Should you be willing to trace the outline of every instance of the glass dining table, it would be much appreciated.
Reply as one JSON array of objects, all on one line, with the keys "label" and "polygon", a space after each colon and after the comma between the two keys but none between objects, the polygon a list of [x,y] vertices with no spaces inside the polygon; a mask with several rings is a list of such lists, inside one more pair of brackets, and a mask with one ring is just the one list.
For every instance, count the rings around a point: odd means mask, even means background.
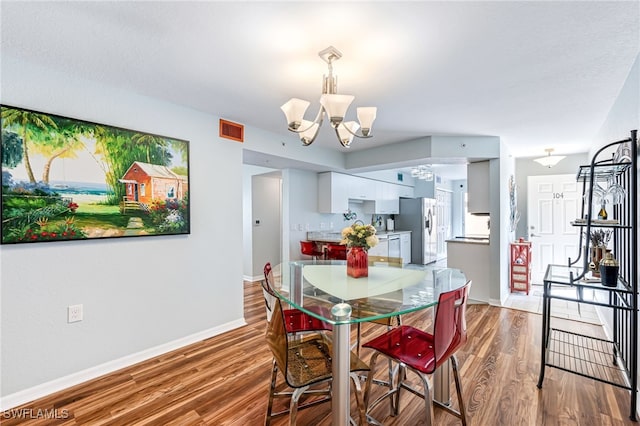
[{"label": "glass dining table", "polygon": [[[289,261],[274,267],[274,288],[279,298],[292,306],[333,325],[333,370],[332,425],[345,426],[350,422],[349,364],[351,347],[350,336],[351,324],[398,316],[425,309],[437,305],[440,293],[463,287],[468,282],[463,272],[457,269],[410,265],[401,268],[391,264],[377,263],[369,267],[368,277],[353,278],[346,275],[346,261]],[[437,391],[439,378],[437,373],[434,398],[440,399]],[[444,402],[448,401],[448,383],[441,385],[447,389]],[[313,307],[324,307],[329,309],[320,310]],[[324,316],[318,312],[331,312]]]}]

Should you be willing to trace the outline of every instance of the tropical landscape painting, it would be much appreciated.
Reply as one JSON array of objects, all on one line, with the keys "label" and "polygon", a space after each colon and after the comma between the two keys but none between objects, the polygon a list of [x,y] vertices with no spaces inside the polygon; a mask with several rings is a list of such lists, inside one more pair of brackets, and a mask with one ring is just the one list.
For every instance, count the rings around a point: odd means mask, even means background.
[{"label": "tropical landscape painting", "polygon": [[1,130],[2,180],[1,211],[2,229],[1,244],[140,236],[190,234],[189,197],[189,142],[182,140],[59,116],[10,106],[2,105],[0,113]]}]

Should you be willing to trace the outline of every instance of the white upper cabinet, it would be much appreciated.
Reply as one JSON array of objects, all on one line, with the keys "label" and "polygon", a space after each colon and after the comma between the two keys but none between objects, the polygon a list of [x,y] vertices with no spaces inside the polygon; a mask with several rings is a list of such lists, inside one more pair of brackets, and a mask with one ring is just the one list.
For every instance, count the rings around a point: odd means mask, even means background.
[{"label": "white upper cabinet", "polygon": [[404,185],[396,185],[396,186],[398,190],[398,195],[399,197],[410,198],[414,198],[414,188],[410,186]]},{"label": "white upper cabinet", "polygon": [[318,173],[318,209],[320,213],[344,213],[348,211],[348,196],[349,178],[352,176],[332,172]]},{"label": "white upper cabinet", "polygon": [[468,212],[475,214],[488,214],[490,210],[489,183],[490,183],[489,174],[489,161],[482,161],[478,162],[470,163],[467,168],[467,172]]},{"label": "white upper cabinet", "polygon": [[358,176],[347,175],[349,184],[348,193],[348,199],[365,200],[372,200],[376,199],[376,181],[369,179],[357,177]]},{"label": "white upper cabinet", "polygon": [[413,197],[413,187],[402,185],[333,172],[318,173],[318,208],[320,213],[345,213],[348,209],[348,199],[365,201],[363,207],[365,213],[372,214],[399,214],[399,197]]}]

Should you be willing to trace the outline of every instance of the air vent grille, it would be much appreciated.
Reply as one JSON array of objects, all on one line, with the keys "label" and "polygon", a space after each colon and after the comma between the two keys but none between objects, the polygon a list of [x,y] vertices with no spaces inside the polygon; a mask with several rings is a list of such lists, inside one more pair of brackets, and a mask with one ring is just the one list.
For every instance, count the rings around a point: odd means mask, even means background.
[{"label": "air vent grille", "polygon": [[240,124],[221,119],[220,118],[219,127],[219,136],[225,138],[240,142],[244,142],[244,126]]}]

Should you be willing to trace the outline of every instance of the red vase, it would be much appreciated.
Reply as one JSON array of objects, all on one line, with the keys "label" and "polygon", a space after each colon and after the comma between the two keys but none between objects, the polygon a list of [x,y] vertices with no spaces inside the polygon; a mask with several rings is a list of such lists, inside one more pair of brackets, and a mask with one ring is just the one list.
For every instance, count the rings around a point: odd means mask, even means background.
[{"label": "red vase", "polygon": [[348,249],[347,258],[347,275],[355,278],[364,277],[368,277],[368,252],[362,247],[352,247]]}]

